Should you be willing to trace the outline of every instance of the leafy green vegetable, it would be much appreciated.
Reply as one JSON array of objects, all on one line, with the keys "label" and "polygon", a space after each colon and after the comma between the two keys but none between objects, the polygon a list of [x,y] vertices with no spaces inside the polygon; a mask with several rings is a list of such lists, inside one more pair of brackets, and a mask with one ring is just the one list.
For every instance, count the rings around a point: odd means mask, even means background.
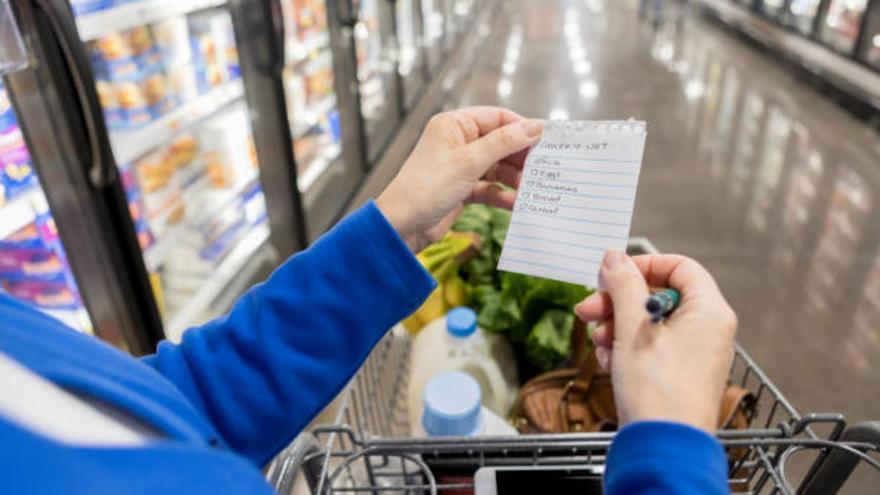
[{"label": "leafy green vegetable", "polygon": [[576,285],[513,273],[499,273],[496,268],[511,217],[510,212],[482,205],[471,205],[464,210],[452,228],[457,231],[475,232],[481,236],[481,250],[479,256],[462,265],[461,276],[472,288],[472,305],[478,313],[478,324],[488,331],[503,333],[516,345],[529,365],[544,370],[551,369],[562,361],[571,353],[570,342],[574,317],[572,307],[592,292]]},{"label": "leafy green vegetable", "polygon": [[551,309],[545,311],[541,317],[532,328],[525,343],[525,351],[526,357],[531,364],[545,370],[551,369],[571,353],[571,336],[575,317],[572,311],[568,311],[557,309]]}]

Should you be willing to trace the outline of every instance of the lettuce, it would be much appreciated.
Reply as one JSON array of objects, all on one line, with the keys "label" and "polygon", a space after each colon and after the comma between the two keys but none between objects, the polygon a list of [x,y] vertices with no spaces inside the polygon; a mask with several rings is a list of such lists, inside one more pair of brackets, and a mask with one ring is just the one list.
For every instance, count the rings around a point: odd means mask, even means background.
[{"label": "lettuce", "polygon": [[552,369],[563,361],[571,352],[570,344],[572,328],[574,321],[573,306],[589,295],[591,291],[581,286],[513,273],[498,272],[496,268],[510,220],[510,212],[481,205],[471,205],[464,210],[453,227],[456,231],[474,232],[481,236],[481,248],[479,256],[462,265],[461,276],[472,288],[472,306],[478,313],[478,325],[486,330],[506,335],[515,345],[521,358],[530,366],[542,371]]}]

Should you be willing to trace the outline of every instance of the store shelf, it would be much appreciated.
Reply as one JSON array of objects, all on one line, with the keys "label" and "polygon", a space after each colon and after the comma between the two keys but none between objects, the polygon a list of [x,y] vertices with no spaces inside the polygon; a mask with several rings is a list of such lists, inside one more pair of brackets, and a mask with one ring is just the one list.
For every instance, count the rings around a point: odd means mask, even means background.
[{"label": "store shelf", "polygon": [[331,93],[313,105],[294,111],[295,122],[293,130],[293,138],[298,139],[304,135],[316,125],[320,122],[320,117],[328,114],[336,105],[336,97],[335,93]]},{"label": "store shelf", "polygon": [[14,233],[35,220],[35,204],[38,202],[44,202],[43,193],[39,186],[34,186],[17,196],[0,208],[0,239],[3,239]]},{"label": "store shelf", "polygon": [[287,49],[289,54],[288,63],[293,64],[297,64],[307,59],[310,53],[323,48],[329,45],[329,33],[325,31],[310,34],[304,41],[295,41],[289,44]]},{"label": "store shelf", "polygon": [[89,41],[113,32],[127,29],[159,21],[178,15],[185,15],[197,11],[224,5],[228,0],[142,0],[79,16],[76,21],[80,36],[83,41]]},{"label": "store shelf", "polygon": [[298,187],[301,193],[305,193],[309,191],[318,179],[327,171],[329,167],[340,155],[341,150],[338,145],[334,145],[326,150],[322,153],[314,158],[313,162],[307,167],[302,175],[298,179]]},{"label": "store shelf", "polygon": [[218,298],[234,279],[247,272],[246,267],[251,266],[257,268],[260,264],[253,262],[268,258],[269,250],[265,249],[270,233],[269,225],[264,222],[245,235],[219,265],[210,278],[202,286],[172,317],[166,326],[166,336],[173,341],[179,341],[183,331],[199,322],[200,317],[208,311],[212,303]]},{"label": "store shelf", "polygon": [[189,127],[215,113],[222,108],[242,98],[244,90],[241,80],[237,80],[215,89],[183,105],[157,120],[137,129],[113,131],[110,136],[112,148],[118,164],[127,164],[139,158],[148,152],[158,147],[169,143],[176,133]]},{"label": "store shelf", "polygon": [[[155,243],[147,248],[143,254],[144,262],[148,272],[156,272],[166,260],[168,254],[175,246],[179,245],[181,238],[187,231],[186,220],[182,220],[177,224],[170,228],[161,238],[157,239]],[[232,201],[251,187],[258,178],[256,174],[254,176],[242,181],[238,186],[225,190],[218,191],[218,198],[215,203],[222,206],[218,207],[217,214],[228,206]]]}]

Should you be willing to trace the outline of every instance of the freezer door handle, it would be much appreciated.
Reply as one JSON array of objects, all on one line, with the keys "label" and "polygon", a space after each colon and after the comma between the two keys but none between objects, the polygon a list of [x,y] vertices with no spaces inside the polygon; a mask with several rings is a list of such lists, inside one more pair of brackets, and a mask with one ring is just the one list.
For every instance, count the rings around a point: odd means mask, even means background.
[{"label": "freezer door handle", "polygon": [[110,185],[116,180],[117,174],[116,168],[109,154],[109,143],[99,129],[102,122],[102,111],[97,95],[87,58],[80,46],[81,44],[77,29],[66,0],[34,0],[34,4],[46,17],[63,56],[64,63],[69,72],[82,117],[82,121],[86,136],[86,165],[89,181],[95,188],[102,189]]}]

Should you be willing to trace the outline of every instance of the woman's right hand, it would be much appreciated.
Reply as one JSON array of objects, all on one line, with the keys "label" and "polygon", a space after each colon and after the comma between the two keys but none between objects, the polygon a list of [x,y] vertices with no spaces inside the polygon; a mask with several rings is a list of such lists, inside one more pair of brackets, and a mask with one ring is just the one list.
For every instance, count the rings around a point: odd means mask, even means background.
[{"label": "woman's right hand", "polygon": [[[679,255],[654,255],[630,257],[620,252],[608,252],[603,260],[601,275],[607,291],[594,294],[575,307],[575,311],[582,320],[601,322],[593,337],[599,362],[611,372],[620,425],[649,420],[665,420],[688,424],[713,434],[716,430],[721,400],[733,358],[737,319],[710,274],[694,260]],[[681,292],[681,303],[668,319],[658,324],[652,324],[645,307],[650,287],[673,287]]]}]

